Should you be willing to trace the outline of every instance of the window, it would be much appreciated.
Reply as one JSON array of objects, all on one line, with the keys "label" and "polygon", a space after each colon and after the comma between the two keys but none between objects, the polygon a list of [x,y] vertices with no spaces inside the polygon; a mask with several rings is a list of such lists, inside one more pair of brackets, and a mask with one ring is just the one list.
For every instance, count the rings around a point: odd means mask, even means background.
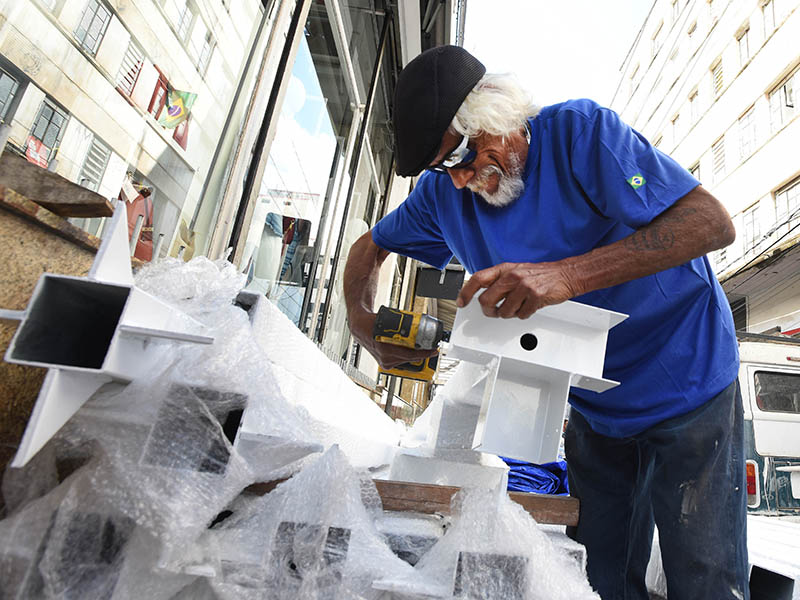
[{"label": "window", "polygon": [[781,234],[787,233],[789,229],[800,223],[800,180],[796,180],[781,190],[775,193],[776,226]]},{"label": "window", "polygon": [[671,122],[672,126],[672,130],[673,142],[677,143],[680,137],[681,131],[680,114],[676,114]]},{"label": "window", "polygon": [[761,235],[760,226],[760,222],[758,218],[758,213],[759,203],[757,203],[743,213],[743,240],[745,252],[745,256],[752,253],[755,249],[757,244],[760,240]]},{"label": "window", "polygon": [[725,174],[726,169],[725,160],[725,140],[724,136],[716,141],[712,146],[713,171],[714,181],[718,183]]},{"label": "window", "polygon": [[690,41],[694,39],[697,27],[697,22],[696,20],[692,22],[687,30],[687,35]]},{"label": "window", "polygon": [[144,53],[136,44],[132,39],[129,44],[118,73],[116,81],[118,89],[128,96],[131,96],[144,62]]},{"label": "window", "polygon": [[740,66],[744,66],[748,62],[750,58],[749,49],[749,27],[742,31],[737,38],[737,43],[740,65]]},{"label": "window", "polygon": [[675,23],[678,19],[680,11],[679,4],[678,0],[673,0],[671,7],[671,15],[672,23]]},{"label": "window", "polygon": [[96,137],[94,137],[85,157],[84,162],[79,175],[78,184],[93,191],[97,191],[100,185],[111,155],[111,150]]},{"label": "window", "polygon": [[738,121],[740,149],[740,159],[743,160],[750,156],[755,149],[756,143],[756,122],[755,118],[754,107],[751,107]]},{"label": "window", "polygon": [[756,403],[761,411],[791,413],[796,414],[800,413],[800,376],[788,373],[757,371],[754,376]]},{"label": "window", "polygon": [[83,49],[93,55],[96,53],[111,18],[111,12],[98,0],[89,0],[82,17],[74,33],[75,37]]},{"label": "window", "polygon": [[722,0],[708,0],[708,7],[710,20],[712,24],[716,23],[720,15],[720,10],[723,3]]},{"label": "window", "polygon": [[721,267],[726,264],[727,260],[727,248],[722,248],[714,253],[713,255],[715,267]]},{"label": "window", "polygon": [[796,104],[794,92],[795,84],[800,78],[798,74],[800,71],[798,69],[769,94],[770,116],[772,131],[775,131],[792,119],[797,113],[798,109]]},{"label": "window", "polygon": [[58,145],[63,134],[68,117],[67,113],[60,109],[53,103],[49,99],[45,99],[40,108],[32,129],[30,133],[30,138],[34,138],[43,146],[44,153],[43,160],[50,161],[57,151]]},{"label": "window", "polygon": [[775,15],[775,8],[773,0],[767,0],[762,7],[762,12],[764,28],[764,38],[766,38],[774,31],[776,22]]},{"label": "window", "polygon": [[699,110],[698,93],[695,89],[695,91],[691,93],[689,97],[690,111],[690,120],[692,124],[696,123],[699,117]]},{"label": "window", "polygon": [[13,77],[1,68],[0,71],[0,122],[5,122],[8,111],[13,102],[14,99],[19,88],[19,84],[16,78]]},{"label": "window", "polygon": [[723,70],[721,58],[714,63],[711,68],[712,80],[712,85],[714,92],[715,99],[721,94],[723,87],[724,82],[723,79]]},{"label": "window", "polygon": [[661,39],[661,35],[663,30],[663,20],[657,27],[652,37],[651,50],[651,55],[653,58],[657,54],[661,47],[662,43]]},{"label": "window", "polygon": [[655,148],[659,148],[663,140],[663,136],[659,135],[653,143],[653,145]]},{"label": "window", "polygon": [[202,75],[204,74],[209,62],[213,48],[213,37],[210,31],[206,27],[202,19],[198,18],[192,31],[189,43],[189,52],[194,61],[198,71]]},{"label": "window", "polygon": [[630,80],[630,93],[632,94],[635,90],[638,84],[638,78],[639,64],[637,64],[631,72],[629,82]]},{"label": "window", "polygon": [[186,0],[166,0],[164,7],[167,16],[181,41],[185,41],[194,15],[187,4]]},{"label": "window", "polygon": [[689,168],[689,170],[692,176],[699,181],[700,179],[700,166],[699,162]]}]

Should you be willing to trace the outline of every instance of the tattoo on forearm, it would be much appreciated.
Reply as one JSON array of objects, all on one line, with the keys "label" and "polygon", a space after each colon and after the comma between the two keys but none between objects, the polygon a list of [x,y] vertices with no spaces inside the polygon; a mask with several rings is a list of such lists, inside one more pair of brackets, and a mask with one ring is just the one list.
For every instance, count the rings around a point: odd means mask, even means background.
[{"label": "tattoo on forearm", "polygon": [[652,223],[637,231],[623,241],[627,249],[635,251],[654,251],[671,249],[675,243],[675,235],[671,228],[671,224],[684,222],[687,216],[697,212],[694,208],[676,207],[655,219]]},{"label": "tattoo on forearm", "polygon": [[644,251],[663,250],[670,249],[674,244],[674,235],[670,229],[663,225],[650,226],[646,229],[637,231],[623,241],[628,249],[635,251]]}]

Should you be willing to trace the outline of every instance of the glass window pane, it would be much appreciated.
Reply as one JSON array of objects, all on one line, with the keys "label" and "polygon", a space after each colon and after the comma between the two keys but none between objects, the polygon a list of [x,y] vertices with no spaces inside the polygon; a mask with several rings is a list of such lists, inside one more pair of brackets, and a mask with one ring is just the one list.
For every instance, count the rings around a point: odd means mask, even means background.
[{"label": "glass window pane", "polygon": [[332,208],[346,196],[350,181],[342,173],[343,156],[353,118],[350,100],[324,3],[313,3],[292,72],[277,131],[259,189],[259,198],[246,238],[242,267],[248,275],[248,289],[268,295],[286,315],[299,325],[304,302],[312,304],[328,292],[318,288],[322,270],[311,273],[315,257],[324,256],[328,240],[336,243],[341,215]]},{"label": "glass window pane", "polygon": [[800,376],[786,373],[764,372],[755,372],[754,379],[757,405],[760,410],[772,412],[795,413],[800,413]]},{"label": "glass window pane", "polygon": [[341,0],[340,2],[345,31],[348,37],[347,41],[362,102],[365,100],[374,66],[383,16],[379,18],[374,12],[383,8],[383,2],[371,0]]},{"label": "glass window pane", "polygon": [[49,148],[53,149],[55,145],[58,135],[59,131],[59,127],[51,123],[47,128],[44,135],[42,139],[42,143]]}]

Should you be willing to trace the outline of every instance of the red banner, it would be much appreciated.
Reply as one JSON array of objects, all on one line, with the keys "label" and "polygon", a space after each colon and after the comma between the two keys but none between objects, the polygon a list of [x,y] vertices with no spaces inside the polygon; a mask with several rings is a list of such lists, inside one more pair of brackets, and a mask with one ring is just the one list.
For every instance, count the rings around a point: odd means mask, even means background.
[{"label": "red banner", "polygon": [[29,136],[26,149],[26,154],[27,160],[43,168],[47,168],[50,149],[45,146],[42,142],[33,136]]}]

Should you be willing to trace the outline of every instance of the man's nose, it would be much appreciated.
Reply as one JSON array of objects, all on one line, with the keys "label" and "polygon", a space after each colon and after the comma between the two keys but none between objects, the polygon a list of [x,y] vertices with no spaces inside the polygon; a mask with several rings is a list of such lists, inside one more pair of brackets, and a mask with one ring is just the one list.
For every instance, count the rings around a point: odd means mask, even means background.
[{"label": "man's nose", "polygon": [[469,167],[459,168],[448,169],[448,172],[454,185],[458,189],[462,189],[467,185],[474,175],[475,172],[473,168]]}]

